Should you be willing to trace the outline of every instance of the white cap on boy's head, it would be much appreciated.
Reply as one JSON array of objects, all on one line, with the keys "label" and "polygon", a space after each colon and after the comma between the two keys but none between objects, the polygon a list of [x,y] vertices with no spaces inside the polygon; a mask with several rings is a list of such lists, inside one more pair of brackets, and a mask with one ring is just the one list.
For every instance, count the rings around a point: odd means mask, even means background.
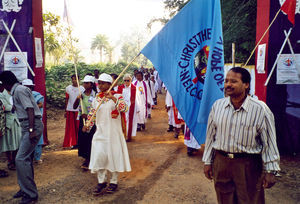
[{"label": "white cap on boy's head", "polygon": [[98,81],[100,81],[112,83],[113,81],[112,77],[108,74],[104,73],[103,73],[99,76]]},{"label": "white cap on boy's head", "polygon": [[87,75],[86,75],[82,81],[83,82],[90,82],[94,83],[95,79],[93,76]]}]

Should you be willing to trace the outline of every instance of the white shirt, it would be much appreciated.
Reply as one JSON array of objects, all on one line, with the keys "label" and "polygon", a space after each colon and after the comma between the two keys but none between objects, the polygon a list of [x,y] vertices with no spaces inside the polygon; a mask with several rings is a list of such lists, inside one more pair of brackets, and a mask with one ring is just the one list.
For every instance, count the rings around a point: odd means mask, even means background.
[{"label": "white shirt", "polygon": [[[79,90],[78,87],[75,87],[71,85],[70,85],[66,87],[66,92],[69,96],[67,107],[66,111],[78,111],[79,109],[79,107],[75,109],[74,110],[73,105],[76,99],[79,94]],[[83,88],[85,87],[80,86],[81,93],[83,93],[85,89]]]}]

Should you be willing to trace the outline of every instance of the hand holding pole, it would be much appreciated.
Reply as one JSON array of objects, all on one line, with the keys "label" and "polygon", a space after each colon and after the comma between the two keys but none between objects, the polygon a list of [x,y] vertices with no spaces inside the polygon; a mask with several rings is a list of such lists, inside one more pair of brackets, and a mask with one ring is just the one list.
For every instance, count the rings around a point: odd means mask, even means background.
[{"label": "hand holding pole", "polygon": [[[119,75],[116,80],[115,80],[107,91],[108,94],[117,83],[118,81],[125,72],[133,62],[141,53],[139,53],[139,54],[135,56],[132,60],[123,70]],[[98,105],[96,109],[90,119],[87,121],[86,126],[89,127],[91,122],[94,118],[96,114],[99,109],[105,98],[105,96],[104,96]]]}]

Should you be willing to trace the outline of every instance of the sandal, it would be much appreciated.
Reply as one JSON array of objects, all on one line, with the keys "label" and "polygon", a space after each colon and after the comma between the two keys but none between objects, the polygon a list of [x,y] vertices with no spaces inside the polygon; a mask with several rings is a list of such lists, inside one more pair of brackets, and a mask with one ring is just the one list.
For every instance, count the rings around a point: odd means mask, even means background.
[{"label": "sandal", "polygon": [[106,191],[108,193],[114,193],[117,189],[118,185],[116,184],[110,183],[109,186]]},{"label": "sandal", "polygon": [[3,178],[8,176],[8,172],[4,170],[0,170],[0,178]]},{"label": "sandal", "polygon": [[89,162],[88,161],[84,161],[82,165],[79,167],[84,170],[89,170],[88,166],[89,168]]}]

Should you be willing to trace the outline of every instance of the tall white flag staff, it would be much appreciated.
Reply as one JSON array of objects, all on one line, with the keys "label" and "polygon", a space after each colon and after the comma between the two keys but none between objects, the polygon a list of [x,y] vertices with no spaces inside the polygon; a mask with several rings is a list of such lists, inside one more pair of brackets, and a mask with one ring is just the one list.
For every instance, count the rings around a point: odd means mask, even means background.
[{"label": "tall white flag staff", "polygon": [[[77,60],[75,54],[72,40],[71,31],[71,27],[73,24],[72,22],[69,14],[66,0],[64,0],[64,7],[63,20],[67,22],[68,28],[68,35],[70,43],[71,48],[71,52],[73,56],[75,72],[76,79],[78,87],[79,92],[80,96],[82,94],[80,88],[79,80],[78,77],[77,64]],[[80,103],[81,107],[83,107],[82,97],[80,97]],[[84,114],[84,109],[82,108],[82,114]],[[85,119],[83,119],[83,123],[85,126]]]}]

